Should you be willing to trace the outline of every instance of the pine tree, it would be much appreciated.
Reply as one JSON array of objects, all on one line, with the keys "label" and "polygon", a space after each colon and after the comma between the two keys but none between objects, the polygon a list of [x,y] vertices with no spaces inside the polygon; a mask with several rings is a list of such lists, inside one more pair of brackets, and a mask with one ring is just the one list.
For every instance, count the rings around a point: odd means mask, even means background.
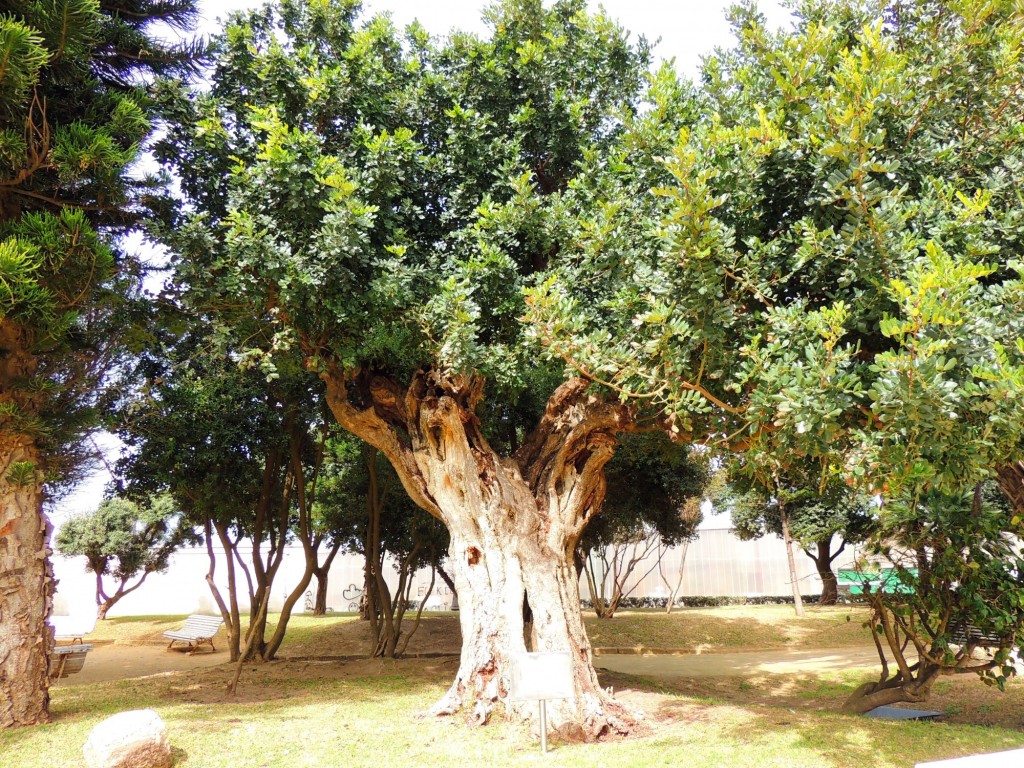
[{"label": "pine tree", "polygon": [[121,347],[117,331],[138,288],[139,265],[117,247],[117,237],[143,220],[159,180],[134,178],[131,171],[151,130],[147,85],[157,76],[189,73],[196,64],[198,50],[194,44],[167,45],[150,35],[154,23],[185,31],[196,18],[195,0],[37,0],[0,3],[0,695],[0,727],[39,723],[48,720],[47,651],[53,639],[45,621],[52,607],[53,577],[48,559],[50,527],[43,512],[44,497],[74,479],[84,460],[83,442],[93,424],[92,409],[101,375]]}]

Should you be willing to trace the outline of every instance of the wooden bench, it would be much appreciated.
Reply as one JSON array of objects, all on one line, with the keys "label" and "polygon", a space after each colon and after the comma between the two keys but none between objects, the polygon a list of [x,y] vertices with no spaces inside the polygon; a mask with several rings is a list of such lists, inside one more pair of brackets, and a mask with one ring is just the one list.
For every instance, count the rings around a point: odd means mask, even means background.
[{"label": "wooden bench", "polygon": [[1009,635],[1000,635],[994,632],[984,631],[970,624],[960,624],[953,629],[950,635],[950,643],[960,646],[971,645],[983,647],[996,648],[1009,644],[1012,639]]},{"label": "wooden bench", "polygon": [[84,666],[87,654],[92,650],[93,644],[77,644],[53,647],[49,655],[49,678],[54,679],[62,678],[81,671]]},{"label": "wooden bench", "polygon": [[169,638],[170,642],[167,648],[171,649],[175,642],[188,642],[187,652],[191,654],[195,653],[201,645],[209,644],[212,653],[216,651],[213,639],[223,623],[223,617],[197,614],[193,614],[188,617],[181,629],[163,632],[163,636]]}]

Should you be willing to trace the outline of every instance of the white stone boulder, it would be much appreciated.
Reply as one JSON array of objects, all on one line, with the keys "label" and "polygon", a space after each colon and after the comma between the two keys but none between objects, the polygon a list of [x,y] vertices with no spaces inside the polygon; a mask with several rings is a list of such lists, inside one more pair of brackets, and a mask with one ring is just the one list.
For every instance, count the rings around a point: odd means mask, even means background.
[{"label": "white stone boulder", "polygon": [[122,712],[103,721],[93,728],[83,750],[86,768],[170,768],[173,758],[165,724],[154,710],[145,709]]}]

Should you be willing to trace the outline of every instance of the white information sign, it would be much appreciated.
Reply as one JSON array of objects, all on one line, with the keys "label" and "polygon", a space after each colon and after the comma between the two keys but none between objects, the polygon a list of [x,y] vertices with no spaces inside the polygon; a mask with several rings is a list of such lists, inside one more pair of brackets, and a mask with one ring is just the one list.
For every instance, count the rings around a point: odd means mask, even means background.
[{"label": "white information sign", "polygon": [[513,701],[537,701],[574,698],[574,687],[570,652],[535,652],[514,654],[512,660],[512,668],[510,698]]}]

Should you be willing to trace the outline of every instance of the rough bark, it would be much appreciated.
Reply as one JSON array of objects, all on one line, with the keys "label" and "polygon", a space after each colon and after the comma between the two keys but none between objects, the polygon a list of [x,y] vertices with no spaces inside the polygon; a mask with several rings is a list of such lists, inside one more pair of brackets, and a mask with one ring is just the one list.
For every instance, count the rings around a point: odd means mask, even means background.
[{"label": "rough bark", "polygon": [[997,480],[1000,488],[1008,498],[1016,513],[1024,513],[1024,461],[1016,461],[999,468],[997,472]]},{"label": "rough bark", "polygon": [[31,437],[8,434],[0,435],[0,728],[49,722],[48,652],[53,643],[53,634],[47,620],[52,610],[54,582],[50,559],[49,539],[51,528],[42,511],[42,465],[39,451]]},{"label": "rough bark", "polygon": [[[357,407],[349,400],[348,381],[338,370],[326,373],[329,406],[340,424],[381,451],[390,460],[412,500],[445,523],[451,535],[450,564],[459,598],[463,642],[459,670],[447,694],[430,710],[434,714],[468,713],[473,722],[484,723],[499,704],[515,716],[533,720],[536,708],[508,700],[513,655],[527,651],[568,651],[572,659],[576,699],[554,703],[549,712],[551,728],[568,738],[589,739],[631,731],[638,721],[601,688],[593,667],[591,647],[584,628],[571,557],[591,511],[599,508],[605,490],[603,468],[616,447],[615,434],[631,427],[631,413],[625,408],[587,395],[588,382],[576,378],[552,394],[541,422],[512,457],[502,457],[487,444],[474,413],[482,397],[483,381],[474,377],[445,377],[424,369],[405,390],[385,378],[364,376],[353,383],[365,407]],[[534,627],[527,637],[523,606],[531,608]]]}]

